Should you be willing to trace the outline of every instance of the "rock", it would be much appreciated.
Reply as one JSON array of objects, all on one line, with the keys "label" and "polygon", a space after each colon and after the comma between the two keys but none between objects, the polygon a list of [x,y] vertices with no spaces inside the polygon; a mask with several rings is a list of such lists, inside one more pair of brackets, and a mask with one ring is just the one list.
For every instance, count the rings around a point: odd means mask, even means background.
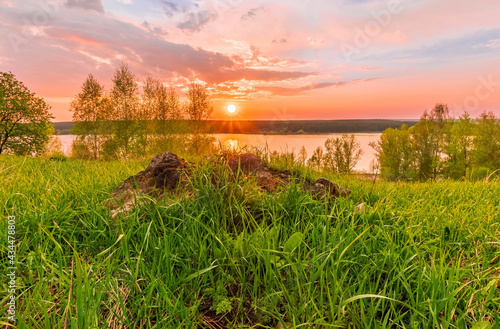
[{"label": "rock", "polygon": [[228,159],[228,165],[233,174],[237,174],[238,170],[243,174],[248,175],[252,175],[255,179],[258,185],[264,190],[271,192],[275,191],[278,186],[282,184],[287,184],[286,179],[292,178],[291,176],[279,171],[273,170],[263,164],[261,159],[257,156],[253,154],[243,154]]},{"label": "rock", "polygon": [[[111,199],[106,202],[105,206],[113,212],[115,217],[120,213],[132,209],[136,204],[137,197],[142,194],[157,198],[161,197],[165,191],[176,192],[190,188],[188,180],[193,164],[171,153],[164,153],[156,155],[146,169],[127,179],[119,186],[113,190]],[[225,162],[234,175],[241,174],[253,177],[256,183],[262,191],[273,192],[279,187],[287,185],[291,182],[302,183],[305,190],[309,192],[317,199],[330,198],[334,200],[339,197],[346,197],[351,193],[348,189],[340,187],[324,178],[320,178],[312,183],[300,177],[294,177],[290,172],[273,169],[266,166],[258,156],[251,154],[244,154],[227,159]]]},{"label": "rock", "polygon": [[175,191],[179,185],[184,185],[189,172],[189,168],[190,164],[185,160],[172,153],[163,153],[155,156],[145,170],[127,179],[119,186],[113,190],[111,199],[107,201],[105,205],[108,209],[122,211],[128,210],[133,207],[138,195],[143,194],[158,198],[166,191]]},{"label": "rock", "polygon": [[228,159],[228,164],[231,170],[236,173],[239,167],[242,172],[256,173],[254,172],[265,170],[266,168],[259,157],[253,154],[244,154],[242,155],[236,156]]},{"label": "rock", "polygon": [[228,159],[228,164],[233,173],[237,173],[238,169],[245,174],[249,174],[255,177],[257,184],[263,189],[270,192],[274,192],[277,187],[289,184],[293,179],[297,183],[302,182],[306,190],[310,192],[318,198],[323,198],[328,195],[331,198],[346,197],[351,193],[348,189],[341,187],[324,178],[320,178],[313,183],[298,178],[294,178],[292,174],[286,171],[282,171],[270,168],[264,164],[260,158],[253,154],[243,154],[238,156]]},{"label": "rock", "polygon": [[313,190],[317,192],[318,193],[322,193],[327,192],[328,194],[337,198],[340,197],[344,197],[344,198],[350,195],[351,191],[349,189],[341,187],[335,184],[324,178],[319,178],[313,185]]}]

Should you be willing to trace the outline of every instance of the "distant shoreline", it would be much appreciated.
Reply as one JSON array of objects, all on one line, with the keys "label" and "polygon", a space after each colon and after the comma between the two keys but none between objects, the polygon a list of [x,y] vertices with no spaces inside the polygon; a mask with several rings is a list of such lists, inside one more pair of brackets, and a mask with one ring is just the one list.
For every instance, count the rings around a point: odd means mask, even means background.
[{"label": "distant shoreline", "polygon": [[[251,134],[274,135],[320,135],[336,133],[380,133],[389,128],[398,128],[404,124],[411,126],[416,124],[419,120],[399,120],[377,119],[353,119],[349,120],[291,120],[287,121],[281,120],[211,120],[214,131],[219,134]],[[54,122],[54,134],[59,135],[70,135],[73,128],[73,122]]]}]

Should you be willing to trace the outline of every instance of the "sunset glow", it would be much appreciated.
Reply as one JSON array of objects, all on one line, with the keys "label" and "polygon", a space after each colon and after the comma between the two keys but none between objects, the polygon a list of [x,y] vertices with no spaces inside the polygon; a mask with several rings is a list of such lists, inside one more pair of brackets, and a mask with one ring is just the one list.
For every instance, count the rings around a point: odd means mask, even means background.
[{"label": "sunset glow", "polygon": [[164,83],[175,88],[183,98],[190,81],[203,81],[211,92],[214,102],[214,119],[223,119],[231,112],[227,106],[228,102],[238,102],[237,119],[274,120],[373,118],[415,119],[438,102],[448,103],[453,116],[466,110],[474,117],[485,110],[500,114],[500,2],[496,0],[461,1],[443,0],[420,0],[394,1],[374,0],[316,1],[168,0],[99,0],[79,1],[75,0],[27,1],[0,0],[0,71],[11,71],[34,92],[50,104],[56,121],[70,121],[69,102],[79,90],[86,76],[91,73],[109,89],[115,68],[123,62],[128,64],[141,86],[147,75],[159,78]]},{"label": "sunset glow", "polygon": [[236,106],[232,104],[227,107],[227,111],[232,114],[236,112]]}]

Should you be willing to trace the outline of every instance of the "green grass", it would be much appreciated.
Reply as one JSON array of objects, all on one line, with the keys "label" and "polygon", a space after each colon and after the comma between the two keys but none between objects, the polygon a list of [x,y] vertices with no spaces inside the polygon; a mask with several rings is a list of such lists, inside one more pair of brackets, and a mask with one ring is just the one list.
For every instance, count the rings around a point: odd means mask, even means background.
[{"label": "green grass", "polygon": [[[320,174],[353,191],[351,197],[332,203],[315,200],[295,184],[273,194],[260,194],[245,177],[232,182],[224,169],[207,164],[199,167],[192,178],[197,192],[181,197],[149,202],[125,216],[113,219],[103,205],[113,188],[126,178],[145,168],[147,161],[123,162],[50,161],[45,159],[0,156],[0,255],[3,268],[7,268],[7,215],[16,215],[17,257],[17,328],[276,328],[280,326],[298,328],[469,328],[479,321],[488,321],[497,329],[500,325],[500,184],[496,182],[474,182],[392,183]],[[0,321],[7,322],[7,278],[1,281]],[[219,175],[218,186],[212,184],[210,176],[214,171]],[[365,202],[366,212],[355,212],[355,205]],[[306,174],[313,178],[321,176],[315,172]]]}]

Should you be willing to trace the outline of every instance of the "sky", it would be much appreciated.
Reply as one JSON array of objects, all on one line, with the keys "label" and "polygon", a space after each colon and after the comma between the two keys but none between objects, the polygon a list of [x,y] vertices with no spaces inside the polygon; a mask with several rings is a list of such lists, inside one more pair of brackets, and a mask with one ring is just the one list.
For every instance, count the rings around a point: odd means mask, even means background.
[{"label": "sky", "polygon": [[466,111],[474,117],[486,110],[500,116],[500,1],[492,0],[245,0],[0,0],[0,71],[11,72],[31,90],[51,105],[55,121],[70,121],[69,101],[80,91],[87,75],[91,73],[110,90],[115,69],[122,63],[126,63],[141,84],[148,75],[160,78],[166,85],[175,87],[182,97],[190,80],[204,82],[211,93],[215,106],[214,119],[228,119],[227,106],[233,103],[238,109],[231,119],[280,120],[392,118],[397,119],[415,119],[438,103],[447,103],[453,115],[457,116]]}]

